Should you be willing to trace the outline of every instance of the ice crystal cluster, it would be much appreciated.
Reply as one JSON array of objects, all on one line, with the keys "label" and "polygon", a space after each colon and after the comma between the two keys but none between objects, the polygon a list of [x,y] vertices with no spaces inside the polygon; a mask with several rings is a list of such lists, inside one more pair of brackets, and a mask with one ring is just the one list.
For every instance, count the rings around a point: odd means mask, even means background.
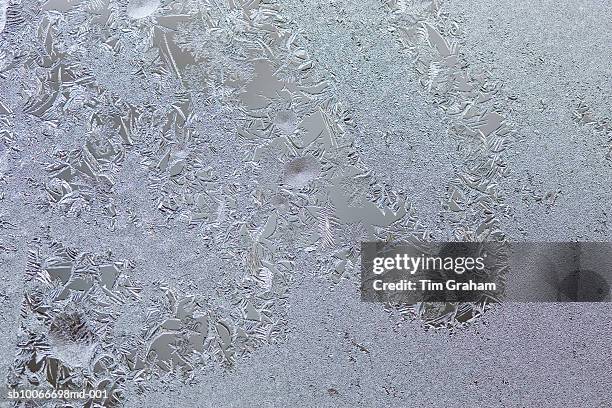
[{"label": "ice crystal cluster", "polygon": [[[415,80],[423,97],[443,118],[440,138],[456,149],[453,165],[440,163],[452,176],[435,186],[403,185],[375,164],[367,149],[396,139],[401,124],[374,129],[359,121],[364,116],[341,95],[344,84],[308,46],[308,35],[298,30],[280,2],[213,0],[8,0],[0,5],[0,252],[7,263],[22,244],[28,248],[20,329],[15,360],[7,380],[9,387],[94,388],[108,390],[108,398],[62,406],[122,406],[127,383],[145,386],[151,379],[172,375],[188,381],[205,365],[231,366],[258,347],[283,340],[287,334],[287,298],[297,273],[315,273],[326,277],[330,286],[359,277],[360,241],[375,240],[409,242],[437,239],[502,242],[507,239],[498,221],[507,210],[499,185],[509,172],[504,153],[513,142],[513,130],[506,117],[502,86],[486,71],[471,68],[462,51],[462,26],[445,14],[439,1],[385,1],[380,4],[383,32],[400,47],[411,76],[392,81]],[[483,298],[479,303],[388,305],[406,317],[420,319],[426,327],[456,327],[478,318],[496,299]],[[592,116],[582,103],[576,108],[576,120],[601,132],[610,130],[607,121]],[[15,211],[24,203],[34,212],[21,226],[11,223],[2,202]],[[439,208],[434,215],[421,216],[424,204]],[[439,193],[434,203],[422,203],[434,187]],[[19,196],[6,195],[16,185],[28,186]],[[398,166],[409,174],[414,163],[400,162]],[[306,255],[316,262],[301,262]]]}]

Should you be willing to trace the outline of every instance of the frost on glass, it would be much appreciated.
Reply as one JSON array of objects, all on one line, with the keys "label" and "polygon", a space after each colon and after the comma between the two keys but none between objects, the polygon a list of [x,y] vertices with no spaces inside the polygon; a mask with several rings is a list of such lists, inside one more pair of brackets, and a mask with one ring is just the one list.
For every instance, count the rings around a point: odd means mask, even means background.
[{"label": "frost on glass", "polygon": [[140,289],[129,277],[131,266],[129,261],[112,259],[112,254],[94,254],[67,247],[46,237],[32,240],[26,272],[26,289],[21,312],[22,321],[18,345],[18,353],[8,378],[9,388],[29,388],[98,389],[107,391],[107,399],[94,402],[107,406],[119,406],[122,400],[123,384],[126,380],[126,368],[139,364],[136,354],[114,337],[115,322],[120,314],[126,312],[129,305],[138,302]]},{"label": "frost on glass", "polygon": [[[171,280],[135,281],[136,261],[117,259],[110,253],[96,253],[86,247],[72,247],[51,233],[39,234],[31,243],[17,356],[8,382],[11,387],[51,386],[103,388],[110,392],[104,406],[120,406],[128,383],[145,389],[150,379],[172,375],[188,382],[206,364],[230,367],[260,346],[284,340],[287,335],[288,298],[301,254],[311,254],[315,260],[308,270],[328,277],[332,285],[359,277],[360,241],[430,241],[432,228],[419,221],[411,198],[399,187],[379,180],[361,159],[354,140],[356,126],[349,107],[339,103],[330,81],[302,45],[306,40],[284,16],[281,5],[274,2],[116,0],[82,1],[50,0],[41,4],[10,2],[3,9],[4,40],[15,46],[0,50],[0,76],[20,83],[19,93],[9,87],[0,94],[0,194],[17,134],[28,135],[28,126],[49,146],[48,155],[37,159],[43,170],[33,184],[38,189],[41,212],[59,222],[78,217],[106,229],[107,235],[133,233],[135,240],[159,230],[171,238],[180,233],[206,245],[198,256],[222,259],[222,278],[212,293],[200,293],[190,279],[182,286]],[[443,188],[447,195],[440,215],[450,221],[456,240],[505,240],[496,220],[505,209],[498,184],[507,171],[502,152],[510,145],[512,130],[495,102],[502,89],[487,73],[471,70],[461,56],[458,24],[443,15],[437,2],[386,2],[390,35],[396,35],[414,62],[414,67],[433,104],[452,120],[447,133],[458,143],[460,172]],[[495,299],[483,299],[475,304],[425,304],[398,306],[405,315],[421,318],[427,327],[455,327],[477,318]],[[144,197],[136,203],[125,198],[133,190]],[[0,250],[12,244],[0,237]],[[0,230],[16,227],[2,220]],[[202,271],[173,271],[191,276]]]},{"label": "frost on glass", "polygon": [[598,116],[584,100],[578,100],[572,114],[572,118],[576,124],[592,129],[601,140],[600,144],[605,145],[605,151],[604,155],[607,160],[612,160],[612,144],[610,144],[610,133],[612,133],[612,122],[609,117]]},{"label": "frost on glass", "polygon": [[[502,93],[502,84],[494,80],[488,72],[471,69],[461,53],[461,26],[442,11],[441,2],[433,1],[410,2],[392,1],[386,3],[390,19],[389,30],[397,36],[402,46],[411,56],[421,84],[429,93],[431,102],[452,119],[447,134],[458,142],[460,171],[446,188],[446,201],[441,215],[451,221],[456,239],[467,241],[505,241],[505,235],[499,225],[498,217],[507,211],[499,184],[508,173],[504,152],[511,144],[513,139],[511,126],[507,123],[504,113],[496,102]],[[420,316],[427,325],[435,327],[460,325],[477,317],[492,304],[499,300],[485,297],[474,304],[420,304],[401,308],[406,314]],[[502,263],[498,269],[501,274],[504,270],[503,261],[507,254],[499,253],[499,258]]]}]

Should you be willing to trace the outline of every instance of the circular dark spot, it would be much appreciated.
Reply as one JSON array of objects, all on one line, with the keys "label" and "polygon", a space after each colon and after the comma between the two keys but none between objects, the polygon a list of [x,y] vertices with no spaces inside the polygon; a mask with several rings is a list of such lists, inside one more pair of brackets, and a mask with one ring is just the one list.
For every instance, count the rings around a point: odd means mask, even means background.
[{"label": "circular dark spot", "polygon": [[297,158],[287,163],[285,167],[283,183],[298,188],[302,188],[306,186],[320,174],[321,168],[319,163],[313,156],[307,156],[305,157]]}]

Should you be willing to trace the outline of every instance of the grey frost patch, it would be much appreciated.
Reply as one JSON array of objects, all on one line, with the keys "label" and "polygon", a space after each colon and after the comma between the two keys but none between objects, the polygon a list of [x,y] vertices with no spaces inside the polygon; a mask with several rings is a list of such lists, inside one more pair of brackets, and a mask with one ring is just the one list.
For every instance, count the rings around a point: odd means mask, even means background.
[{"label": "grey frost patch", "polygon": [[284,175],[283,179],[284,183],[297,188],[302,188],[308,185],[313,180],[318,177],[321,171],[320,163],[312,156],[307,156],[305,157],[300,157],[292,160],[285,165]]},{"label": "grey frost patch", "polygon": [[160,4],[160,0],[132,0],[128,3],[127,10],[127,15],[132,18],[137,19],[144,18],[149,16],[153,14],[159,8]]}]

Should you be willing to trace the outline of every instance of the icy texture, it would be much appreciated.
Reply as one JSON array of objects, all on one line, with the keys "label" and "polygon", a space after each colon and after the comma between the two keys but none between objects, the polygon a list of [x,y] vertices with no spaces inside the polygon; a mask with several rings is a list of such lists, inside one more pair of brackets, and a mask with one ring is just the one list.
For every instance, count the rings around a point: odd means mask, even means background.
[{"label": "icy texture", "polygon": [[[65,406],[116,406],[170,378],[186,382],[196,381],[207,366],[229,370],[257,348],[284,341],[289,334],[290,292],[305,274],[317,274],[327,290],[357,290],[361,240],[411,241],[436,239],[506,241],[502,220],[511,216],[504,189],[510,171],[505,155],[515,144],[505,88],[486,68],[472,67],[463,52],[462,25],[434,1],[365,2],[346,10],[336,2],[322,5],[320,15],[348,22],[332,45],[324,29],[302,29],[306,25],[325,27],[317,20],[297,21],[304,6],[273,2],[129,0],[11,1],[0,4],[0,201],[14,212],[29,211],[13,218],[0,207],[0,251],[3,273],[20,274],[27,263],[16,355],[8,379],[9,387],[96,387],[110,391],[108,400],[71,403]],[[417,318],[425,328],[462,328],[478,318],[499,299],[484,298],[474,303],[388,306],[386,317]],[[579,101],[573,113],[576,122],[607,138],[609,123]],[[372,18],[367,37],[352,38],[365,15]],[[558,192],[537,193],[540,201],[552,207]],[[397,57],[404,58],[401,71],[390,73],[386,67]],[[370,352],[353,340],[349,343],[364,353]]]},{"label": "icy texture", "polygon": [[511,87],[502,103],[517,131],[518,141],[507,154],[512,165],[503,187],[507,192],[507,203],[511,210],[508,217],[502,220],[504,230],[515,240],[542,241],[590,240],[610,241],[610,213],[607,208],[611,198],[608,187],[610,178],[609,136],[605,122],[612,114],[610,110],[612,79],[609,60],[612,53],[612,35],[607,23],[611,9],[608,1],[557,2],[549,1],[537,3],[521,0],[512,3],[467,1],[447,3],[446,10],[471,28],[464,33],[464,54],[473,67],[492,66],[495,76]]},{"label": "icy texture", "polygon": [[[101,387],[111,392],[106,407],[121,404],[126,380],[138,383],[170,373],[189,380],[200,366],[215,361],[228,365],[258,346],[285,338],[287,297],[293,279],[295,251],[317,252],[321,272],[337,282],[344,276],[355,276],[360,241],[371,238],[407,215],[406,199],[376,183],[359,159],[347,132],[353,126],[345,109],[332,98],[327,82],[313,75],[312,62],[273,4],[236,6],[232,3],[116,4],[46,2],[40,14],[30,9],[35,45],[27,62],[37,67],[31,77],[23,77],[10,68],[17,55],[8,53],[8,72],[26,88],[20,112],[33,119],[42,135],[53,142],[46,150],[53,156],[39,158],[48,176],[37,205],[60,219],[85,219],[93,230],[106,226],[108,233],[157,234],[161,229],[180,230],[182,235],[205,243],[198,257],[219,259],[213,266],[223,271],[217,283],[200,292],[201,285],[188,278],[198,271],[189,272],[186,280],[153,279],[161,271],[127,271],[132,263],[86,252],[81,243],[69,249],[48,231],[33,240],[26,281],[37,283],[27,291],[18,354],[8,383],[12,387],[32,386]],[[6,141],[13,142],[11,111],[3,105],[7,119]],[[140,204],[159,211],[159,217],[143,220]],[[127,183],[138,191],[131,204],[132,192],[121,186],[135,171],[142,176]],[[132,320],[123,322],[140,303],[149,305]],[[128,279],[135,274],[150,281],[134,285]],[[21,21],[14,30],[29,32]],[[353,183],[363,187],[354,192]]]}]

